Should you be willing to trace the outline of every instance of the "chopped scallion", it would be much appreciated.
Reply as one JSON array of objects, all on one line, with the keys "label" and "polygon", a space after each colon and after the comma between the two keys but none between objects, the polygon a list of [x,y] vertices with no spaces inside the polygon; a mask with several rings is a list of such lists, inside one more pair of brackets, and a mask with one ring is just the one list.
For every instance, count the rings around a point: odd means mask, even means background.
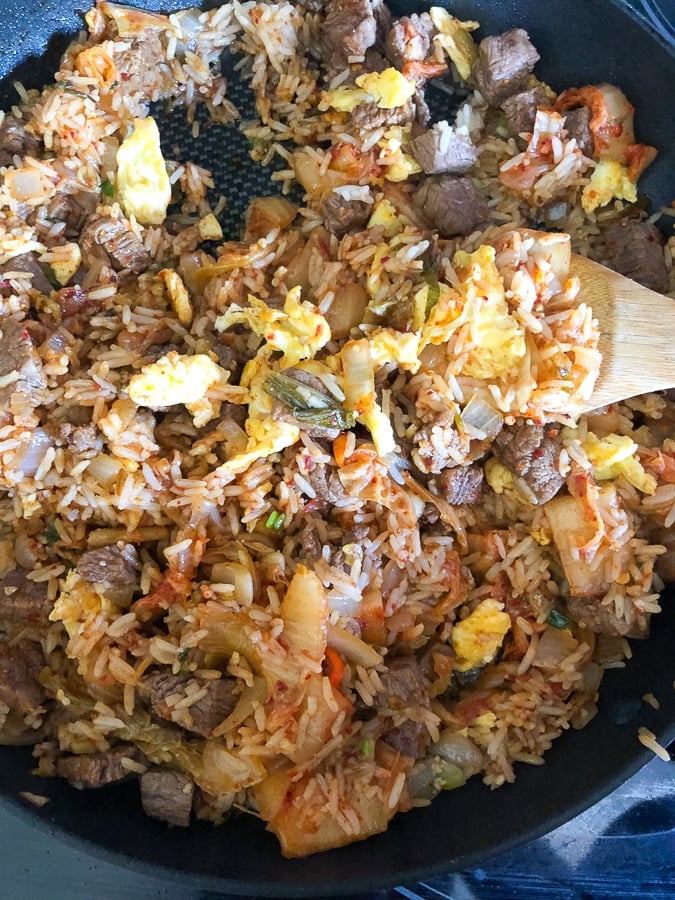
[{"label": "chopped scallion", "polygon": [[552,609],[547,618],[547,624],[559,629],[567,628],[570,624],[569,618],[556,609]]},{"label": "chopped scallion", "polygon": [[265,527],[271,530],[279,530],[283,527],[285,520],[285,514],[278,511],[272,511],[266,520]]},{"label": "chopped scallion", "polygon": [[428,286],[426,305],[425,318],[428,318],[431,311],[437,303],[440,295],[440,287],[437,272],[432,269],[425,269],[422,274],[424,279]]},{"label": "chopped scallion", "polygon": [[345,430],[354,427],[355,417],[353,412],[344,408],[333,398],[309,386],[283,374],[268,375],[264,383],[264,388],[271,396],[288,406],[297,420],[304,424]]},{"label": "chopped scallion", "polygon": [[101,182],[101,190],[104,195],[110,198],[114,197],[115,190],[113,184],[109,180],[105,180]]}]

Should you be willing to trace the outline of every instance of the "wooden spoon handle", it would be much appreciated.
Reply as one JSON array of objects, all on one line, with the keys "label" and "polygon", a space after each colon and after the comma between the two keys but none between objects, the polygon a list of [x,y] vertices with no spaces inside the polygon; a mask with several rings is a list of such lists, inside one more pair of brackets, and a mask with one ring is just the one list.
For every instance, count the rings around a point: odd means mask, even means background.
[{"label": "wooden spoon handle", "polygon": [[598,379],[592,396],[581,411],[586,411],[623,400],[642,393],[675,387],[675,300],[662,296],[603,266],[582,257],[573,255],[570,274],[579,278],[581,285],[579,299],[590,305],[601,331],[599,346],[603,358]]}]

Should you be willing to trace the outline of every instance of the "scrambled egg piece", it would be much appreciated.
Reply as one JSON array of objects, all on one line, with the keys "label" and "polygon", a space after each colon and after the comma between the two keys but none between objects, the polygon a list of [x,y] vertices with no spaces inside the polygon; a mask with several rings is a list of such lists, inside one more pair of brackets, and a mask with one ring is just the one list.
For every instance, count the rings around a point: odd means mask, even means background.
[{"label": "scrambled egg piece", "polygon": [[628,167],[616,161],[608,159],[602,159],[597,164],[592,174],[589,182],[585,187],[582,194],[582,205],[585,212],[589,213],[601,206],[605,206],[614,198],[633,202],[637,201],[637,188],[635,183],[629,176]]},{"label": "scrambled egg piece", "polygon": [[490,457],[485,463],[484,470],[486,479],[489,485],[497,494],[501,494],[510,489],[514,489],[513,478],[513,473],[508,469],[494,457]]},{"label": "scrambled egg piece", "polygon": [[443,48],[457,69],[461,77],[465,80],[469,78],[472,66],[478,57],[478,48],[469,33],[479,28],[479,21],[460,21],[448,13],[444,8],[433,7],[428,11],[438,32],[434,38]]},{"label": "scrambled egg piece", "polygon": [[255,461],[293,445],[299,439],[300,429],[295,425],[275,420],[271,416],[274,399],[264,388],[264,381],[272,370],[264,358],[258,356],[246,363],[241,379],[241,385],[249,389],[248,409],[248,418],[245,424],[245,429],[249,438],[248,445],[245,451],[234,456],[220,467],[221,471],[239,474],[245,471]]},{"label": "scrambled egg piece", "polygon": [[391,422],[379,405],[376,394],[374,378],[375,366],[371,354],[371,345],[367,339],[351,340],[341,348],[340,355],[343,374],[343,384],[346,408],[354,410],[358,419],[370,432],[378,455],[383,457],[392,452],[396,443]]},{"label": "scrambled egg piece", "polygon": [[164,221],[171,196],[171,187],[161,150],[159,130],[154,120],[150,117],[145,119],[134,118],[134,131],[122,142],[117,152],[117,189],[121,203],[127,215],[134,215],[138,222],[144,225],[159,225]]},{"label": "scrambled egg piece", "polygon": [[202,240],[208,240],[217,241],[223,239],[223,234],[222,229],[214,214],[210,213],[199,220],[197,227]]},{"label": "scrambled egg piece", "polygon": [[414,373],[418,371],[420,364],[418,356],[419,348],[419,335],[414,332],[401,332],[388,328],[377,328],[368,335],[371,356],[375,370],[391,362],[396,362],[398,366]]},{"label": "scrambled egg piece", "polygon": [[459,327],[469,324],[471,342],[474,346],[462,370],[463,374],[482,379],[498,377],[507,373],[527,353],[523,328],[510,314],[501,277],[494,262],[496,250],[488,246],[480,246],[473,254],[458,250],[453,259],[453,265],[461,281],[454,290],[439,284],[439,297],[423,329],[420,350],[430,343],[437,344],[446,342]]},{"label": "scrambled egg piece", "polygon": [[386,235],[391,237],[401,232],[404,228],[404,224],[398,215],[397,211],[393,204],[387,199],[381,199],[375,206],[367,225],[368,229],[380,226],[384,229]]},{"label": "scrambled egg piece", "polygon": [[451,643],[460,663],[460,670],[465,671],[486,664],[494,658],[511,626],[511,618],[503,609],[503,605],[492,598],[480,602],[473,612],[465,619],[455,624],[451,636]]},{"label": "scrambled egg piece", "polygon": [[399,126],[392,126],[378,143],[380,150],[378,161],[384,168],[384,179],[393,182],[405,181],[411,175],[420,173],[422,169],[413,157],[403,152],[402,147],[404,140],[403,129]]},{"label": "scrambled egg piece", "polygon": [[355,81],[358,87],[343,86],[323,93],[323,102],[334,109],[341,112],[350,112],[357,106],[365,102],[375,102],[380,109],[393,109],[404,105],[410,97],[414,95],[415,85],[396,69],[391,67],[381,72],[368,73],[357,77]]},{"label": "scrambled egg piece", "polygon": [[656,479],[650,474],[646,472],[636,455],[639,446],[627,436],[611,434],[601,440],[590,431],[582,445],[593,467],[595,476],[598,481],[610,480],[622,475],[635,487],[644,493],[654,494],[657,486]]},{"label": "scrambled egg piece", "polygon": [[128,393],[131,400],[138,405],[154,409],[180,404],[184,404],[193,417],[194,427],[202,427],[217,415],[220,404],[209,400],[206,396],[207,391],[215,385],[228,383],[229,373],[204,354],[197,354],[192,356],[180,355],[174,350],[156,362],[144,367],[140,372],[132,377],[128,386]]},{"label": "scrambled egg piece", "polygon": [[415,84],[407,79],[401,72],[394,68],[390,67],[381,72],[375,72],[362,75],[355,79],[357,85],[368,93],[375,101],[378,107],[384,109],[391,109],[403,106],[415,93]]},{"label": "scrambled egg piece", "polygon": [[175,270],[169,269],[163,269],[158,274],[158,278],[164,282],[166,286],[172,306],[181,324],[188,325],[191,323],[193,316],[193,311],[188,292],[180,276]]},{"label": "scrambled egg piece", "polygon": [[330,325],[311,303],[300,301],[301,289],[298,285],[290,290],[286,297],[283,311],[272,309],[265,302],[249,294],[250,309],[245,309],[235,304],[231,305],[225,313],[215,320],[215,330],[223,331],[237,324],[243,324],[264,338],[269,348],[283,353],[283,367],[295,366],[300,360],[312,358],[331,338]]},{"label": "scrambled egg piece", "polygon": [[80,248],[78,244],[69,242],[41,256],[40,262],[46,263],[50,265],[55,277],[59,284],[63,286],[67,285],[80,267],[82,260]]}]

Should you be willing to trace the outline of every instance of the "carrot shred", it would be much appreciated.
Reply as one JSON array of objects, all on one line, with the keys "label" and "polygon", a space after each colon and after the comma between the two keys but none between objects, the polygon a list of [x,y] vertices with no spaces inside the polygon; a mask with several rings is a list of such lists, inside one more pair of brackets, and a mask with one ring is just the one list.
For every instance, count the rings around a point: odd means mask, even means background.
[{"label": "carrot shred", "polygon": [[325,654],[325,673],[329,679],[331,685],[336,688],[341,684],[345,669],[345,664],[342,658],[334,649],[327,647]]},{"label": "carrot shred", "polygon": [[333,454],[338,465],[340,467],[344,466],[346,457],[345,458],[345,453],[347,437],[345,433],[341,433],[333,442]]}]

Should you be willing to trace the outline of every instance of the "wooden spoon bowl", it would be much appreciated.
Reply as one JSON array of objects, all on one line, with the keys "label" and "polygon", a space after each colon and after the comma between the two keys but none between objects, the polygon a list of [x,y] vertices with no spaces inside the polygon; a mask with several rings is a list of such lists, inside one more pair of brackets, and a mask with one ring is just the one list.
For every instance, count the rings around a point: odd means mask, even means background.
[{"label": "wooden spoon bowl", "polygon": [[581,403],[577,411],[581,413],[624,400],[639,394],[675,387],[675,300],[655,292],[597,263],[577,255],[572,255],[570,273],[580,280],[579,300],[589,305],[600,326],[599,348],[602,354],[602,361],[597,382],[590,399]]}]

